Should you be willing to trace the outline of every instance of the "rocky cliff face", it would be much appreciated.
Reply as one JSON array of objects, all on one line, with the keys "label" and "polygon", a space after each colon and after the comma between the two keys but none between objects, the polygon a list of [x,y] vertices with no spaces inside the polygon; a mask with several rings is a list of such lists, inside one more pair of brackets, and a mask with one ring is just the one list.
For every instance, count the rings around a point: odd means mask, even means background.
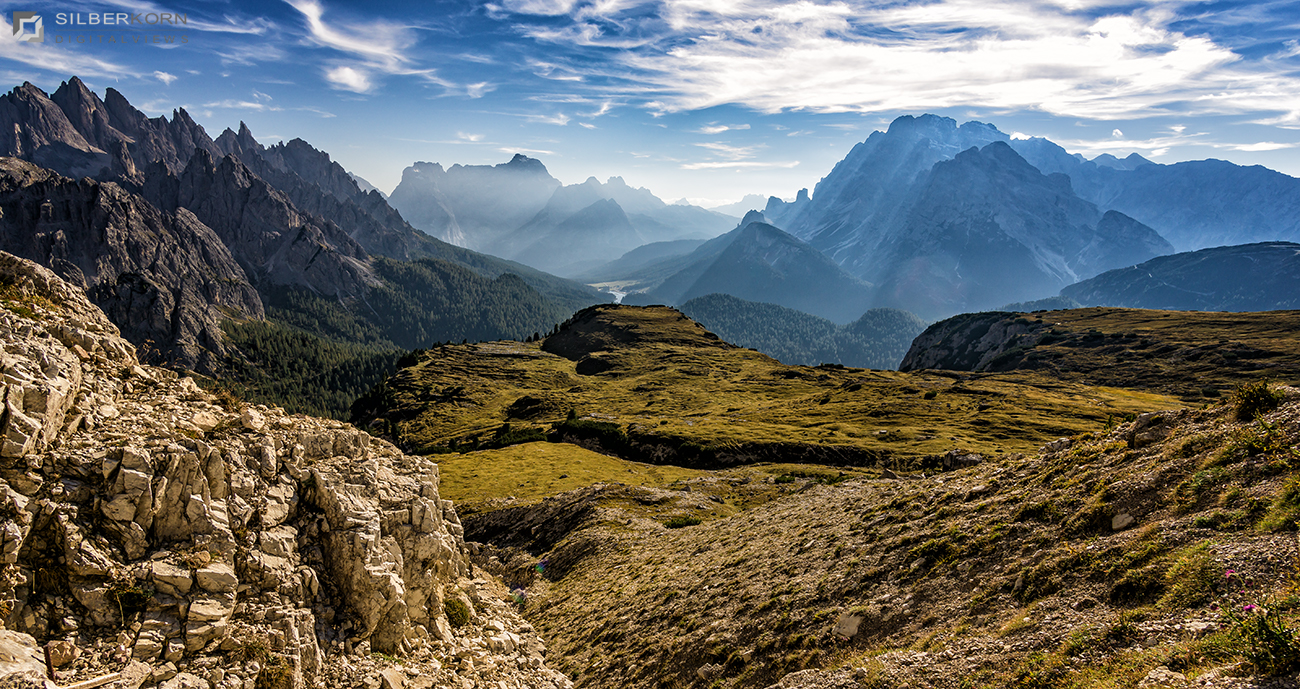
[{"label": "rocky cliff face", "polygon": [[1050,327],[1039,319],[1036,323],[1010,313],[1000,311],[959,315],[934,324],[916,337],[899,366],[900,371],[934,370],[987,371],[1000,357],[1017,348],[1028,348],[1040,340]]},{"label": "rocky cliff face", "polygon": [[205,151],[199,149],[178,178],[156,166],[149,173],[145,193],[155,205],[165,210],[188,209],[217,234],[255,282],[306,287],[316,293],[334,296],[355,296],[377,282],[366,263],[367,255],[363,248],[337,226],[299,212],[286,195],[257,176],[237,158],[231,155],[216,161]]},{"label": "rocky cliff face", "polygon": [[998,141],[980,149],[970,149],[936,165],[909,192],[914,195],[902,217],[892,225],[870,255],[860,257],[856,265],[881,287],[876,304],[911,310],[924,318],[933,318],[1051,295],[1079,279],[1172,252],[1174,248],[1150,228],[1115,211],[1103,213],[1094,205],[1076,196],[1064,175],[1043,175],[1006,144]]},{"label": "rocky cliff face", "polygon": [[[201,687],[395,687],[470,686],[487,681],[534,686],[567,686],[567,681],[544,667],[542,643],[502,600],[506,592],[488,579],[474,579],[453,505],[438,496],[438,466],[342,424],[244,405],[220,405],[190,379],[136,362],[134,349],[81,292],[34,263],[0,253],[0,277],[17,297],[0,310],[5,412],[0,429],[0,538],[4,639],[22,649],[49,648],[60,683],[119,671],[126,686]],[[0,662],[0,676],[40,674],[42,667]],[[372,650],[401,660],[386,659],[370,658]]]},{"label": "rocky cliff face", "polygon": [[906,309],[928,320],[1050,295],[1077,280],[1173,251],[1173,247],[1147,225],[1076,195],[1065,174],[1045,174],[1025,160],[1008,143],[1008,137],[990,125],[974,122],[958,125],[951,119],[929,115],[896,119],[886,133],[877,132],[853,149],[817,187],[811,199],[773,208],[787,218],[789,231],[827,254],[851,274],[879,287],[873,305]]},{"label": "rocky cliff face", "polygon": [[139,169],[154,161],[160,161],[174,172],[179,172],[197,148],[217,153],[212,140],[183,108],[175,110],[170,121],[163,117],[150,118],[131,106],[122,94],[109,87],[103,101],[74,76],[50,96],[28,83],[7,94],[0,105],[0,120],[13,138],[0,144],[0,154],[21,157],[72,176],[100,175],[102,171],[112,172],[115,161],[122,172],[131,167]]},{"label": "rocky cliff face", "polygon": [[101,183],[85,178],[75,181],[21,160],[5,157],[0,163],[0,248],[50,267],[65,280],[83,290],[118,323],[123,323],[130,341],[150,344],[143,353],[147,361],[173,363],[194,369],[210,369],[225,352],[219,323],[229,316],[263,318],[263,305],[242,269],[220,238],[184,207],[165,213],[114,183]]}]

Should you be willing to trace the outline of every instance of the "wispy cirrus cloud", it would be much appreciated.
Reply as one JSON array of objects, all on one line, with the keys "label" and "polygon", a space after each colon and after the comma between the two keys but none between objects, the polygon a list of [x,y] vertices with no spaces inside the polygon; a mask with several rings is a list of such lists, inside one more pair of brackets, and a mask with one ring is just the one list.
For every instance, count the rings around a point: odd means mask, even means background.
[{"label": "wispy cirrus cloud", "polygon": [[61,49],[42,43],[31,43],[17,40],[8,29],[0,28],[0,59],[9,60],[33,68],[49,72],[58,77],[65,78],[70,75],[78,75],[82,77],[103,77],[116,79],[126,76],[136,76],[136,71],[111,60],[102,59],[90,54]]},{"label": "wispy cirrus cloud", "polygon": [[1085,139],[1062,139],[1055,142],[1070,151],[1080,153],[1090,157],[1103,153],[1120,154],[1136,151],[1155,157],[1163,156],[1173,149],[1197,148],[1246,152],[1266,152],[1300,147],[1300,143],[1287,143],[1270,141],[1254,142],[1225,142],[1208,132],[1189,132],[1184,125],[1172,126],[1163,134],[1141,139],[1130,138],[1121,136],[1095,140]]},{"label": "wispy cirrus cloud", "polygon": [[[758,0],[661,0],[652,4],[547,2],[503,2],[498,8],[522,34],[544,44],[600,48],[599,60],[578,52],[568,65],[554,66],[552,72],[582,76],[593,88],[644,96],[644,106],[654,111],[680,112],[736,103],[762,112],[892,112],[967,107],[989,110],[1028,110],[1091,119],[1148,117],[1173,113],[1230,114],[1269,112],[1286,121],[1300,122],[1300,64],[1286,69],[1249,53],[1245,30],[1224,29],[1223,22],[1262,27],[1271,13],[1287,11],[1280,2],[1233,17],[1199,18],[1200,6],[1188,1],[1123,5],[1097,0],[942,0],[924,3],[882,3],[865,0],[798,1]],[[1296,51],[1272,50],[1268,60],[1294,59]]]},{"label": "wispy cirrus cloud", "polygon": [[416,57],[417,31],[411,25],[380,20],[351,20],[345,27],[325,21],[325,6],[316,0],[284,0],[303,16],[308,30],[307,40],[320,47],[334,50],[344,56],[323,69],[323,75],[332,87],[362,94],[370,93],[379,86],[381,76],[417,76],[429,83],[445,87],[449,91],[477,99],[495,87],[487,82],[457,84],[438,77],[436,69],[418,66]]},{"label": "wispy cirrus cloud", "polygon": [[[230,13],[224,13],[218,18],[202,16],[198,13],[191,11],[182,11],[186,16],[185,28],[205,32],[251,35],[264,35],[275,28],[275,24],[265,17]],[[96,0],[95,4],[112,7],[138,14],[173,12],[180,8],[163,6],[144,0]]]}]

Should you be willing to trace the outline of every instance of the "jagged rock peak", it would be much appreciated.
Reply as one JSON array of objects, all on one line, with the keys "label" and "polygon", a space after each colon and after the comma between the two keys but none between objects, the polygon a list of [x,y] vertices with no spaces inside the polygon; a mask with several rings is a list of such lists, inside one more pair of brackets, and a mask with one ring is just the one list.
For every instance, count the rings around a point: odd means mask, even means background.
[{"label": "jagged rock peak", "polygon": [[759,223],[768,224],[767,219],[761,211],[756,210],[752,210],[747,212],[740,222],[740,227],[744,227],[752,223]]},{"label": "jagged rock peak", "polygon": [[538,159],[532,158],[520,153],[516,153],[510,161],[500,166],[509,169],[524,172],[530,172],[549,175],[548,171],[544,164]]}]

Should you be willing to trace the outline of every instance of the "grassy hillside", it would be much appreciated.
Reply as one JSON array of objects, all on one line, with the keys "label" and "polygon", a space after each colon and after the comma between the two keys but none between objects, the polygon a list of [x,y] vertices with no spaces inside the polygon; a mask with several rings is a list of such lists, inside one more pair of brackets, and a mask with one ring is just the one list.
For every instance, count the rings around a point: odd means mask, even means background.
[{"label": "grassy hillside", "polygon": [[508,424],[512,433],[549,433],[633,460],[710,467],[765,461],[868,465],[882,461],[906,466],[957,449],[990,455],[1029,451],[1048,440],[1095,429],[1130,414],[1170,405],[1174,401],[1147,393],[1069,384],[1034,375],[906,374],[835,367],[786,366],[763,354],[727,344],[674,309],[604,305],[582,311],[541,343],[502,342],[434,347],[418,354],[416,365],[405,368],[354,405],[354,421],[379,433],[390,433],[411,450],[426,452],[486,445]]},{"label": "grassy hillside", "polygon": [[724,294],[710,294],[687,301],[681,307],[682,312],[729,342],[758,350],[788,364],[809,365],[832,363],[861,368],[895,369],[916,335],[924,330],[925,323],[912,314],[894,309],[871,309],[854,322],[840,326],[826,319],[782,306],[748,301]]},{"label": "grassy hillside", "polygon": [[1214,398],[1244,381],[1270,378],[1279,382],[1300,383],[1300,311],[1275,311],[1255,313],[1191,312],[1106,308],[1081,309],[1020,314],[995,313],[962,315],[934,325],[916,341],[918,350],[931,349],[938,354],[926,366],[967,370],[975,359],[958,353],[967,351],[963,343],[976,343],[992,330],[1015,334],[998,339],[986,352],[997,354],[975,370],[1006,372],[1030,372],[1079,383],[1147,390],[1181,397],[1185,402],[1194,403]]},{"label": "grassy hillside", "polygon": [[[1300,390],[1255,384],[1181,410],[1181,401],[1142,389],[1192,383],[1207,375],[1196,357],[1164,360],[1158,376],[1085,369],[1121,367],[1127,353],[1089,344],[1116,324],[1144,323],[1141,338],[1199,348],[1227,332],[1232,351],[1289,335],[1280,323],[1202,320],[1138,313],[998,314],[1020,328],[1070,327],[1080,356],[1072,367],[975,373],[932,371],[908,373],[788,365],[727,343],[672,308],[604,305],[583,310],[540,342],[501,342],[433,347],[353,406],[357,423],[423,451],[478,450],[441,455],[444,491],[456,501],[479,565],[506,578],[524,612],[547,640],[553,662],[584,687],[917,687],[1113,688],[1163,685],[1226,687],[1300,669],[1300,589],[1290,577],[1300,569],[1294,531],[1300,518]],[[1136,388],[1087,386],[1088,376],[1109,376]]]},{"label": "grassy hillside", "polygon": [[[765,687],[782,680],[782,687],[1058,687],[1079,689],[1148,686],[1267,686],[1245,678],[1288,673],[1300,668],[1300,589],[1290,577],[1300,565],[1294,533],[1300,513],[1300,454],[1300,391],[1290,390],[1282,407],[1245,421],[1231,402],[1199,411],[1171,411],[1075,436],[1031,453],[1005,456],[955,471],[906,475],[817,473],[745,476],[740,468],[715,472],[656,488],[605,483],[537,503],[467,516],[467,539],[498,544],[482,553],[497,558],[489,566],[523,591],[524,612],[549,641],[555,662],[583,687]],[[727,510],[726,499],[752,484],[791,488],[742,510]]]}]

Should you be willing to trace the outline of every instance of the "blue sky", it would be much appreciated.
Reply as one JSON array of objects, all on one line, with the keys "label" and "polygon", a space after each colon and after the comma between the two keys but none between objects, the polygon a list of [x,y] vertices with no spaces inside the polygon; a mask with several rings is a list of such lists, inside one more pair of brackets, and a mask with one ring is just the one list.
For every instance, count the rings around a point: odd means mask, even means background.
[{"label": "blue sky", "polygon": [[[213,135],[244,120],[263,144],[298,136],[325,150],[346,167],[389,192],[412,161],[477,164],[504,162],[516,151],[540,158],[565,184],[617,175],[670,201],[685,197],[706,204],[731,202],[750,192],[792,197],[799,187],[811,187],[855,144],[899,115],[927,112],[991,122],[1009,134],[1044,136],[1087,156],[1136,152],[1161,163],[1213,157],[1300,173],[1300,2],[1105,2],[1094,0],[938,0],[926,2],[715,0],[496,0],[492,2],[176,1],[61,2],[53,0],[9,8],[43,13],[47,39],[44,44],[21,43],[0,30],[0,74],[9,87],[28,80],[49,92],[74,73],[99,93],[111,85],[152,116],[183,106]],[[190,23],[143,33],[186,35],[189,42],[156,45],[77,43],[75,36],[132,35],[135,31],[55,25],[54,13],[185,12]]]}]

